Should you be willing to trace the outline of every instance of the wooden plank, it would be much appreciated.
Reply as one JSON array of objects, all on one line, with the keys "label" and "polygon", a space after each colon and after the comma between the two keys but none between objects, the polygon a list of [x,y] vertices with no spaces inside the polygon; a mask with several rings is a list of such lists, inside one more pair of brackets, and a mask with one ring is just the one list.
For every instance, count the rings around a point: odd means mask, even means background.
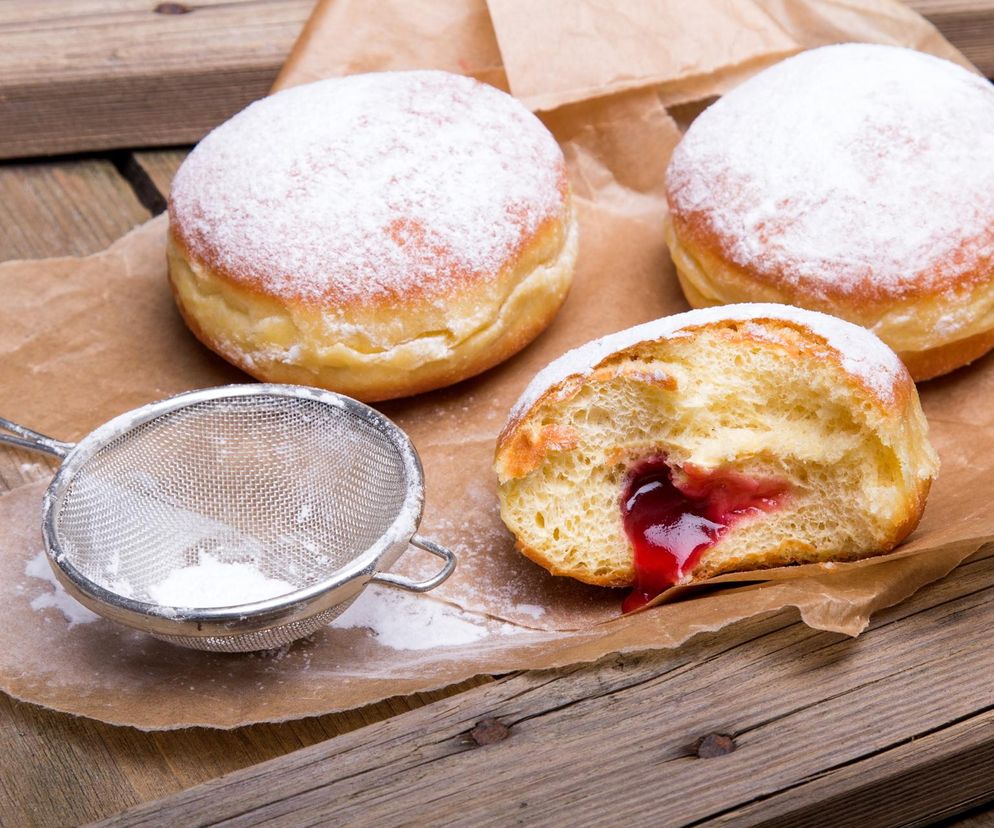
[{"label": "wooden plank", "polygon": [[[887,824],[907,826],[923,826],[946,820],[972,805],[988,802],[991,790],[990,770],[994,765],[994,712],[988,711],[841,768],[831,770],[811,781],[742,808],[738,808],[706,824],[722,827],[767,825],[783,828],[824,826],[828,828]],[[955,779],[955,797],[949,799],[940,789]]]},{"label": "wooden plank", "polygon": [[[35,0],[31,3],[0,3],[0,144],[0,159],[121,147],[156,146],[194,143],[210,129],[267,92],[314,5],[314,0],[203,0],[182,3],[157,3],[152,0]],[[994,75],[994,0],[910,0],[909,5],[924,14],[987,75]]]},{"label": "wooden plank", "polygon": [[0,158],[94,150],[107,148],[192,143],[217,124],[267,92],[313,6],[313,0],[200,0],[183,3],[157,3],[152,0],[35,0],[31,3],[0,3],[0,149]]},{"label": "wooden plank", "polygon": [[480,679],[439,692],[391,699],[362,709],[281,724],[264,724],[227,731],[194,728],[152,734],[125,727],[114,727],[24,704],[0,694],[0,742],[5,746],[0,756],[0,826],[47,826],[77,824],[115,814],[128,807],[177,792],[219,776],[362,727],[480,684]]},{"label": "wooden plank", "polygon": [[[112,728],[16,703],[0,696],[0,736],[6,748],[0,766],[0,825],[63,824],[107,815],[135,803],[162,796],[229,771],[415,707],[419,699],[394,700],[362,711],[287,724],[246,728],[222,734],[197,730],[166,734],[144,734],[125,728]],[[36,230],[48,227],[35,216],[22,227],[35,229],[17,236],[24,251],[12,255],[39,255],[66,252],[91,252],[87,249],[56,250],[59,244],[91,236],[92,249],[98,249],[122,232],[103,222],[107,215],[90,215],[87,204],[114,211],[124,195],[118,192],[110,203],[83,188],[84,198],[76,203],[66,197],[73,185],[36,184],[40,188],[52,187],[56,197],[47,199],[46,211],[64,207],[67,212],[52,225],[65,229],[73,221],[80,222],[77,230],[47,234]],[[179,156],[171,161],[139,162],[158,188],[164,187]],[[46,470],[31,466],[35,458],[26,454],[15,471],[23,480],[44,475]],[[811,632],[794,624],[789,638],[772,645],[789,650]],[[543,673],[539,680],[555,679],[546,690],[556,699],[570,698],[559,694],[561,676]],[[769,619],[770,627],[759,627],[764,635],[774,635],[788,619]],[[512,726],[512,738],[517,738],[528,722],[519,721]],[[736,633],[716,639],[716,644],[734,645]],[[806,794],[816,798],[815,814],[827,789]],[[610,674],[627,670],[622,661],[604,670]],[[38,173],[40,181],[49,181],[55,173],[47,168]],[[596,696],[597,681],[587,681],[586,689]],[[603,785],[605,770],[596,768],[597,783]],[[497,767],[498,779],[506,792],[503,768]],[[585,697],[562,703],[575,706],[587,702]],[[445,792],[445,778],[435,781],[436,789]],[[92,241],[102,232],[110,237],[101,242]],[[710,651],[699,658],[715,658],[718,652]],[[500,822],[492,813],[481,821]],[[101,161],[105,173],[112,166]],[[535,718],[544,722],[545,712]],[[485,750],[501,749],[497,744]]]},{"label": "wooden plank", "polygon": [[988,77],[994,78],[994,2],[990,0],[905,0],[909,6],[927,18],[955,46]]},{"label": "wooden plank", "polygon": [[[994,561],[990,547],[946,578],[877,618],[869,631],[855,641],[785,623],[787,615],[755,620],[694,643],[677,652],[617,658],[598,665],[517,676],[234,774],[106,821],[103,825],[216,824],[231,819],[241,826],[339,823],[380,825],[421,824],[472,825],[557,825],[580,814],[587,825],[754,824],[789,813],[819,818],[819,825],[900,825],[916,807],[922,821],[968,809],[994,795],[994,744],[987,679],[994,671],[994,651],[977,632],[994,624]],[[695,755],[695,741],[710,733],[731,734],[735,751],[704,761]],[[507,727],[507,739],[480,747],[471,739],[475,724],[491,717]],[[891,797],[883,808],[844,793],[862,785],[876,796],[896,785],[908,802]]]},{"label": "wooden plank", "polygon": [[100,250],[150,216],[127,183],[109,161],[101,158],[57,163],[29,163],[0,165],[0,260],[70,255],[86,255]]}]

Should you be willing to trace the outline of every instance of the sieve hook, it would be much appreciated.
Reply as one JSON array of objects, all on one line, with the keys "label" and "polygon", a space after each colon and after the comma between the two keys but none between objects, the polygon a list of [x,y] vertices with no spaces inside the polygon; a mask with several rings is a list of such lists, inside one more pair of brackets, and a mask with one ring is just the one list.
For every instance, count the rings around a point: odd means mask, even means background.
[{"label": "sieve hook", "polygon": [[75,444],[57,440],[0,417],[0,428],[13,433],[9,434],[0,433],[0,444],[6,444],[29,450],[37,451],[64,459],[73,448]]},{"label": "sieve hook", "polygon": [[410,540],[411,544],[440,558],[445,561],[443,568],[433,576],[423,581],[412,581],[404,577],[388,573],[377,573],[371,578],[373,582],[381,583],[415,592],[423,592],[430,591],[443,582],[452,574],[456,565],[456,557],[450,550],[431,540],[415,534]]}]

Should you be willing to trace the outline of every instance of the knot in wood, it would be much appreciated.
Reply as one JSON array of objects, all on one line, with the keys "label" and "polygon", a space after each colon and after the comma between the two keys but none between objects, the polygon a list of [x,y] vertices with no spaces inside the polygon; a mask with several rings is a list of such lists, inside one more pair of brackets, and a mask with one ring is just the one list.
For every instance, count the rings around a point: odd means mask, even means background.
[{"label": "knot in wood", "polygon": [[174,15],[190,13],[194,10],[183,3],[169,2],[164,2],[159,4],[154,8],[154,12],[159,14]]},{"label": "knot in wood", "polygon": [[506,739],[510,734],[510,729],[494,717],[481,719],[469,733],[469,736],[476,745],[481,746],[492,744]]},{"label": "knot in wood", "polygon": [[731,753],[737,748],[732,737],[726,734],[712,733],[697,740],[694,745],[694,750],[698,758],[705,759],[713,758]]}]

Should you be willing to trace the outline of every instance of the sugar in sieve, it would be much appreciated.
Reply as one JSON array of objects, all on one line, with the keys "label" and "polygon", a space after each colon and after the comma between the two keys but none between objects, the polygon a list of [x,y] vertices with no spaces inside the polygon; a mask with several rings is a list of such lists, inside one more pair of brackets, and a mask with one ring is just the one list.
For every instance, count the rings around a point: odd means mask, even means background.
[{"label": "sugar in sieve", "polygon": [[[416,451],[404,432],[374,409],[337,393],[301,386],[250,383],[184,393],[115,417],[73,446],[0,418],[1,442],[52,454],[63,461],[43,499],[43,534],[50,564],[66,591],[97,614],[176,644],[203,650],[237,652],[273,648],[313,633],[341,614],[370,581],[421,593],[442,583],[456,567],[452,552],[416,533],[423,509],[423,471]],[[290,582],[296,590],[277,597],[226,607],[205,608],[161,605],[149,597],[149,588],[178,568],[195,565],[204,552],[225,562],[253,561],[263,574]],[[409,543],[444,560],[440,572],[421,582],[381,571],[394,564]]]}]

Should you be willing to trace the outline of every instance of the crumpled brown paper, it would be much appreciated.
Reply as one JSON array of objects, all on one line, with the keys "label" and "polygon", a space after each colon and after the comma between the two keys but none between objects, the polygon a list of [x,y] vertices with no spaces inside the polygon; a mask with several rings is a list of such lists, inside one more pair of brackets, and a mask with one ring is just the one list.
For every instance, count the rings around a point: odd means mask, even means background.
[{"label": "crumpled brown paper", "polygon": [[[636,4],[587,0],[533,4],[530,0],[487,0],[510,90],[532,109],[546,111],[570,103],[652,85],[667,106],[723,93],[755,72],[788,55],[804,49],[842,41],[866,41],[911,47],[971,66],[931,25],[902,3],[889,0],[737,0],[733,2],[688,3],[684,0],[653,0]],[[590,59],[576,60],[588,43]]]},{"label": "crumpled brown paper", "polygon": [[[41,484],[30,484],[0,498],[0,687],[18,698],[116,723],[159,729],[196,724],[222,727],[322,713],[455,682],[470,676],[587,661],[612,652],[677,646],[695,634],[786,607],[797,607],[805,623],[857,635],[874,610],[896,603],[944,574],[994,536],[991,464],[994,460],[994,359],[989,358],[920,389],[943,465],[921,526],[907,544],[888,557],[851,564],[798,567],[720,580],[756,583],[681,591],[683,600],[619,618],[621,593],[552,577],[517,554],[498,516],[491,463],[494,440],[512,403],[535,371],[568,348],[610,331],[686,309],[661,237],[663,171],[679,133],[664,104],[707,97],[785,53],[839,39],[895,42],[958,57],[932,27],[894,0],[834,0],[613,4],[589,0],[529,5],[513,0],[463,0],[446,4],[397,0],[371,4],[352,2],[321,3],[280,79],[283,86],[350,71],[430,67],[466,72],[510,88],[538,107],[566,153],[581,223],[581,251],[574,289],[552,327],[524,352],[485,375],[438,392],[379,406],[410,434],[425,464],[427,499],[422,531],[455,549],[461,560],[455,576],[429,596],[417,596],[422,649],[360,624],[335,628],[272,657],[210,655],[175,648],[100,620],[69,621],[39,565]],[[0,413],[63,439],[75,439],[122,411],[181,390],[246,379],[190,337],[174,309],[164,277],[164,218],[160,216],[94,257],[0,264]],[[371,593],[360,598],[365,613],[398,610],[391,596]],[[411,551],[396,567],[413,575],[430,572],[433,563]]]}]

